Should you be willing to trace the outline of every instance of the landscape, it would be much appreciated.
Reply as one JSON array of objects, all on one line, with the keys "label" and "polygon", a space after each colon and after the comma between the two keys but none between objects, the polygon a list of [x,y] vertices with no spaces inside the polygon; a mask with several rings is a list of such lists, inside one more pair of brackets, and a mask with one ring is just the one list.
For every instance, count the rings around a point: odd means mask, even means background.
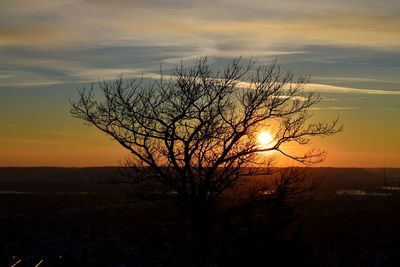
[{"label": "landscape", "polygon": [[194,267],[313,266],[317,267],[366,266],[376,267],[400,266],[400,32],[400,1],[346,0],[147,0],[34,0],[0,0],[0,267]]},{"label": "landscape", "polygon": [[[131,196],[129,186],[99,184],[98,178],[116,174],[116,168],[0,168],[0,182],[2,190],[0,194],[0,210],[2,245],[2,266],[9,266],[22,258],[21,266],[33,266],[43,259],[43,266],[185,266],[189,260],[187,256],[187,238],[174,214],[174,208],[159,199],[147,200]],[[400,188],[400,169],[386,169],[386,180],[381,169],[341,168],[316,168],[311,170],[313,175],[324,178],[321,184],[313,193],[313,198],[298,207],[300,214],[292,223],[298,234],[285,244],[280,244],[283,251],[276,250],[272,253],[271,248],[280,245],[269,244],[268,251],[259,256],[272,264],[282,262],[280,266],[285,265],[305,263],[309,266],[397,266],[400,262],[398,255]]]}]

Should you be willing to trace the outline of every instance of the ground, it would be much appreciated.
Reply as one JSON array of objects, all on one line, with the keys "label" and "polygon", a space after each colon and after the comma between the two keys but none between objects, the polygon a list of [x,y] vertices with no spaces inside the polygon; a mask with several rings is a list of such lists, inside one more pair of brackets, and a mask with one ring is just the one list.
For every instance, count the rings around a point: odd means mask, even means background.
[{"label": "ground", "polygon": [[[189,266],[191,251],[190,231],[188,223],[170,203],[153,199],[149,201],[129,196],[129,187],[122,185],[111,185],[98,183],[98,177],[106,177],[115,171],[115,168],[0,168],[0,266],[9,266],[21,259],[19,266],[32,266],[43,259],[42,266]],[[293,234],[282,242],[274,238],[272,246],[266,241],[266,250],[274,251],[274,259],[271,263],[279,262],[277,258],[282,257],[282,262],[289,264],[288,256],[300,258],[315,266],[399,266],[400,238],[400,193],[398,189],[400,178],[400,169],[387,169],[385,176],[381,170],[373,169],[347,169],[320,168],[310,170],[316,176],[325,178],[313,194],[313,198],[297,208],[299,216],[290,226]],[[223,266],[228,262],[220,255],[214,255],[214,266]],[[250,244],[243,244],[243,247],[235,247],[237,255],[244,251]]]}]

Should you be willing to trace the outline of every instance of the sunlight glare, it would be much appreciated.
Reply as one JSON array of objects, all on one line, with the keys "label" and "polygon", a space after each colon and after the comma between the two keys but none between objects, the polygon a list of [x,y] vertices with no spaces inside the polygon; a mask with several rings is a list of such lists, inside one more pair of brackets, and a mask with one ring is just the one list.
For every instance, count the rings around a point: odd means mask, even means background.
[{"label": "sunlight glare", "polygon": [[267,131],[264,131],[260,132],[257,138],[259,144],[263,146],[265,146],[269,144],[273,141],[273,138],[270,133],[266,132]]}]

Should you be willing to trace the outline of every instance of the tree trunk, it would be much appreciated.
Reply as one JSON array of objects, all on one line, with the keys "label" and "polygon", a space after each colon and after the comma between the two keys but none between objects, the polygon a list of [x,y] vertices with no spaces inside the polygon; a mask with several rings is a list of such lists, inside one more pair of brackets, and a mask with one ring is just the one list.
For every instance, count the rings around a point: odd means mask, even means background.
[{"label": "tree trunk", "polygon": [[207,265],[208,247],[208,215],[207,210],[202,208],[203,209],[195,209],[198,211],[193,214],[192,219],[193,235],[194,241],[193,262],[194,260],[193,266],[198,267],[204,267]]}]

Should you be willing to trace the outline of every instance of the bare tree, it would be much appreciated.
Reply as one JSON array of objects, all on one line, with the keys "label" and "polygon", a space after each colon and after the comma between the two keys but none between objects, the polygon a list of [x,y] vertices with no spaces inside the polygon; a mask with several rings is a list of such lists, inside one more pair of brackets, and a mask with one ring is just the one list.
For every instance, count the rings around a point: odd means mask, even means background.
[{"label": "bare tree", "polygon": [[[205,58],[200,58],[195,65],[187,68],[180,64],[168,78],[162,75],[159,80],[150,82],[143,79],[126,80],[121,77],[113,82],[98,82],[105,99],[99,100],[94,91],[94,85],[79,91],[79,100],[72,103],[71,115],[85,121],[114,138],[118,143],[131,152],[130,171],[129,181],[133,182],[151,179],[155,179],[176,191],[179,205],[191,215],[195,236],[198,241],[198,251],[204,251],[208,213],[214,202],[226,189],[234,187],[243,176],[264,174],[271,162],[271,151],[307,165],[322,161],[326,152],[314,149],[301,154],[285,149],[285,144],[294,143],[308,145],[311,137],[332,135],[341,130],[337,119],[329,123],[321,122],[309,122],[310,117],[309,108],[320,101],[319,95],[311,92],[304,92],[304,87],[308,82],[308,76],[295,79],[294,72],[283,72],[276,63],[267,66],[259,65],[252,61],[245,62],[241,59],[234,59],[221,71],[213,71]],[[262,129],[269,129],[273,136],[273,140],[267,144],[260,144],[256,138]],[[203,261],[200,254],[198,261]]]}]

